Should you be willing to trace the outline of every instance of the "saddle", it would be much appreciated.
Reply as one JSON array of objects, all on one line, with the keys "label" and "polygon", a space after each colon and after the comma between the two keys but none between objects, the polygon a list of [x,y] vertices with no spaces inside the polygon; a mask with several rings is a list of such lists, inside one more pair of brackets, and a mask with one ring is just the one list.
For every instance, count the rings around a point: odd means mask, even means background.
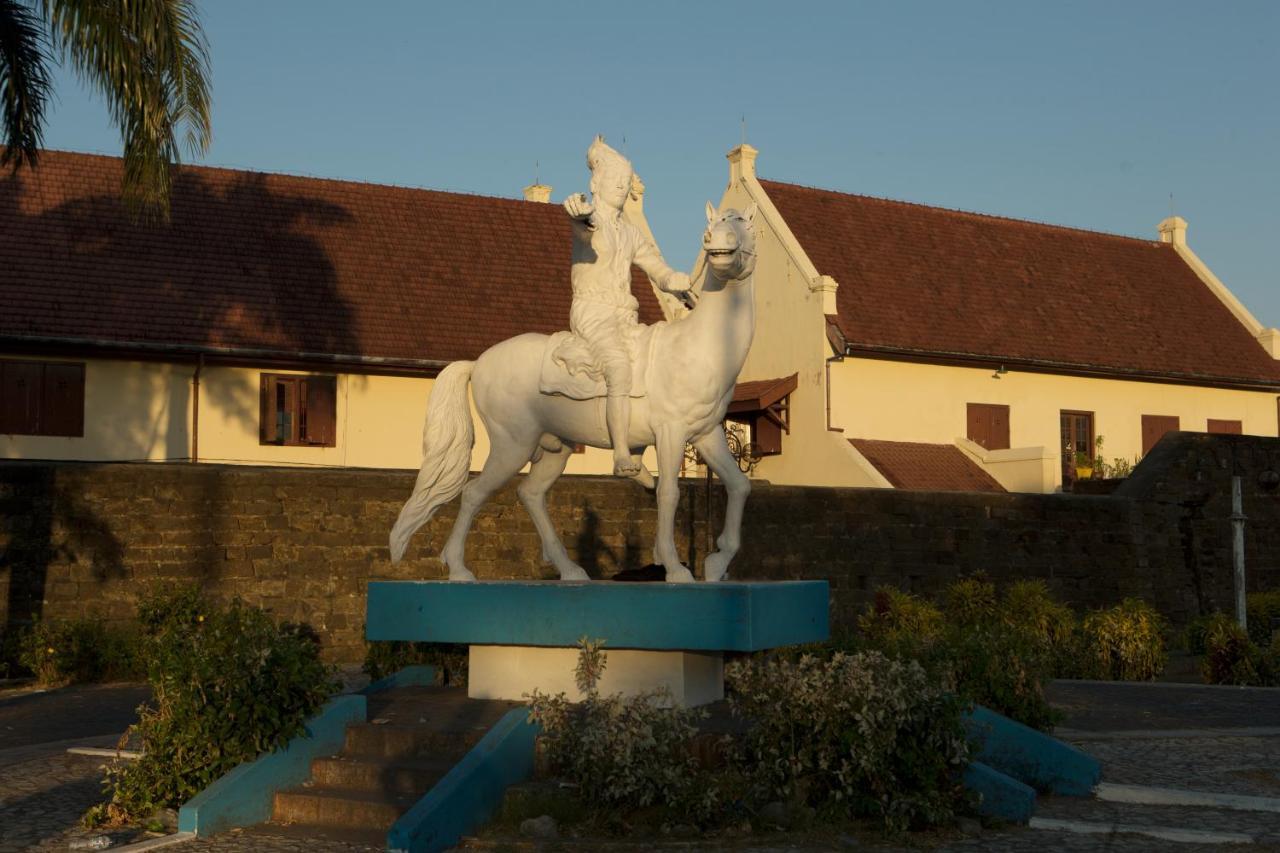
[{"label": "saddle", "polygon": [[[560,331],[550,336],[543,352],[539,381],[539,391],[544,394],[557,394],[576,400],[588,400],[607,396],[607,389],[602,368],[595,359],[587,342],[570,331]],[[632,383],[629,397],[635,398],[646,397],[647,368],[651,357],[653,332],[662,322],[639,327],[627,342],[632,366]]]}]

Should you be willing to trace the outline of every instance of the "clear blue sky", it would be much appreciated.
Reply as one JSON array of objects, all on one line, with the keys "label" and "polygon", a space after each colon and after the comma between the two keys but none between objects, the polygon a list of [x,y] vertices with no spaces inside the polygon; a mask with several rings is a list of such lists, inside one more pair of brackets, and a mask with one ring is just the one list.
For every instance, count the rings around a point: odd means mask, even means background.
[{"label": "clear blue sky", "polygon": [[[463,3],[206,0],[201,12],[213,51],[214,143],[206,163],[515,197],[539,173],[557,200],[586,187],[585,148],[597,131],[628,153],[647,186],[646,211],[667,259],[686,268],[696,255],[705,199],[718,200],[728,177],[724,153],[740,141],[742,114],[764,178],[1145,237],[1173,207],[1190,222],[1189,243],[1266,326],[1280,326],[1280,3],[1155,0],[1119,2],[802,2]],[[65,77],[45,141],[52,148],[119,153],[102,104]]]}]

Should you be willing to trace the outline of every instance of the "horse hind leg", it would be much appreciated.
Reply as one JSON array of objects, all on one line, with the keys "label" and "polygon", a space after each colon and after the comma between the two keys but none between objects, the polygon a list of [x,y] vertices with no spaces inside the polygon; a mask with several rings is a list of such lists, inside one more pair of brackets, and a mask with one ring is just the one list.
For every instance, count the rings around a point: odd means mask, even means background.
[{"label": "horse hind leg", "polygon": [[470,481],[462,490],[458,515],[440,556],[447,568],[450,581],[475,581],[475,576],[465,565],[465,541],[473,521],[479,510],[492,494],[506,484],[534,454],[537,445],[520,443],[499,431],[490,429],[491,450],[480,474]]},{"label": "horse hind leg", "polygon": [[517,488],[517,494],[528,512],[541,539],[543,560],[552,563],[559,573],[561,580],[590,580],[589,575],[578,565],[571,560],[558,535],[545,505],[546,493],[563,472],[573,451],[572,447],[557,441],[549,442],[544,439],[540,447],[541,451],[535,458],[528,474]]}]

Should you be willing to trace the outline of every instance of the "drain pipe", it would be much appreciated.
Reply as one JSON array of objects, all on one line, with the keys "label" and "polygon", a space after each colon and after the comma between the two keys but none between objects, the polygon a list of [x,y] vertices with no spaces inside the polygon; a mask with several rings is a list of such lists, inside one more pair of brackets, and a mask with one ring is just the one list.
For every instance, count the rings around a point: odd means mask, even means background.
[{"label": "drain pipe", "polygon": [[1233,528],[1234,597],[1235,601],[1236,620],[1242,630],[1247,629],[1246,595],[1245,582],[1244,528],[1247,518],[1243,513],[1242,498],[1242,477],[1236,474],[1232,479],[1232,514],[1230,518]]},{"label": "drain pipe", "polygon": [[200,383],[201,375],[204,364],[204,353],[198,355],[195,369],[193,373],[192,431],[192,440],[191,463],[199,463],[199,415]]}]

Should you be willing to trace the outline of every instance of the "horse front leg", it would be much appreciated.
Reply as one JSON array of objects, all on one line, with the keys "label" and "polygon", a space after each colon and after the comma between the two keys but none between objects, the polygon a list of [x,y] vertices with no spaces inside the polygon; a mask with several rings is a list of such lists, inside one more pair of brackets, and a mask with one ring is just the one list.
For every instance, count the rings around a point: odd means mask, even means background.
[{"label": "horse front leg", "polygon": [[723,427],[717,427],[693,443],[706,463],[726,486],[727,500],[724,526],[717,540],[717,551],[707,557],[704,563],[705,581],[718,581],[726,578],[728,565],[739,549],[741,524],[745,503],[751,488],[749,479],[739,468],[736,460],[728,447]]},{"label": "horse front leg", "polygon": [[675,545],[675,516],[679,499],[679,472],[688,433],[682,425],[665,425],[656,429],[656,446],[659,476],[657,486],[658,523],[654,549],[654,562],[666,567],[666,582],[690,582],[694,580],[692,573],[680,562]]}]

